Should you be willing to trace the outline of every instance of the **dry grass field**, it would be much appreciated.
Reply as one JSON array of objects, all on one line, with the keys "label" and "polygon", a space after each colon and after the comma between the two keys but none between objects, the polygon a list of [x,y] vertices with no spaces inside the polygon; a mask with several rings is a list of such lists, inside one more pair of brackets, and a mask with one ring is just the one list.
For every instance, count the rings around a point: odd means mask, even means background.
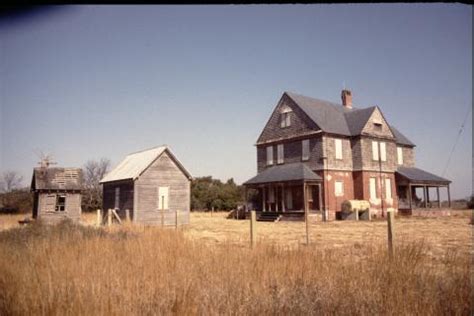
[{"label": "dry grass field", "polygon": [[388,258],[386,248],[386,221],[311,223],[311,245],[305,246],[304,222],[257,223],[259,244],[254,250],[249,247],[249,221],[227,220],[224,213],[193,213],[190,225],[178,229],[146,228],[128,225],[103,228],[94,227],[95,214],[83,214],[83,225],[62,224],[52,227],[35,224],[19,228],[17,222],[25,216],[0,216],[0,288],[0,315],[46,314],[51,315],[111,315],[147,314],[274,315],[299,314],[470,315],[472,311],[471,288],[472,228],[469,212],[454,212],[454,216],[441,218],[400,218],[395,221],[395,254],[392,260]]}]

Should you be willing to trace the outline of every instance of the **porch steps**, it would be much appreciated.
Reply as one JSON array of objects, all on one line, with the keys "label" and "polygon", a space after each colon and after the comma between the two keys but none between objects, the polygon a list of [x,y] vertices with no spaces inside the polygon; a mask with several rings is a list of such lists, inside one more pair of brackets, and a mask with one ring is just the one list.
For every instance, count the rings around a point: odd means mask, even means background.
[{"label": "porch steps", "polygon": [[274,212],[260,212],[259,217],[258,215],[257,221],[266,222],[277,222],[281,219],[282,215],[278,213]]}]

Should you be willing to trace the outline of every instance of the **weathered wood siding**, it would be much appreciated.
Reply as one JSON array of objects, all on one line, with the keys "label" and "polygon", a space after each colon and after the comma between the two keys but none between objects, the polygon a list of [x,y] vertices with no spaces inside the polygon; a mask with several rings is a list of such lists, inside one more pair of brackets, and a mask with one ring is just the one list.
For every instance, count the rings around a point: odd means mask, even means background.
[{"label": "weathered wood siding", "polygon": [[104,217],[107,213],[107,209],[115,209],[115,192],[116,188],[120,188],[118,211],[119,216],[124,219],[126,218],[126,212],[127,208],[130,212],[131,219],[133,220],[134,212],[134,187],[133,180],[124,180],[126,181],[109,182],[103,184],[103,203]]},{"label": "weathered wood siding", "polygon": [[56,203],[56,197],[57,193],[54,193],[38,192],[38,200],[37,219],[41,220],[48,223],[56,223],[64,219],[68,218],[74,221],[79,221],[81,217],[81,193],[73,193],[69,192],[65,193],[58,193],[59,194],[66,194],[65,211],[55,211]]},{"label": "weathered wood siding", "polygon": [[[134,222],[153,225],[160,225],[162,221],[162,216],[165,225],[175,225],[175,211],[179,210],[179,224],[185,224],[189,223],[190,200],[190,181],[184,173],[166,151],[158,158],[152,164],[135,182],[136,197],[137,197]],[[163,211],[158,210],[158,187],[169,187],[169,192],[168,209]]]},{"label": "weathered wood siding", "polygon": [[[257,142],[257,143],[270,141],[272,140],[285,139],[291,137],[302,135],[316,131],[321,129],[295,104],[291,99],[285,95],[283,95],[264,128]],[[287,127],[281,127],[281,112],[286,109],[291,109],[290,115],[291,125]]]},{"label": "weathered wood siding", "polygon": [[266,145],[261,145],[257,146],[257,167],[258,173],[262,172],[265,168],[273,166],[277,164],[277,144],[284,144],[284,164],[288,163],[303,162],[309,166],[313,170],[318,170],[323,168],[322,158],[323,152],[323,143],[321,135],[309,137],[303,139],[309,139],[310,141],[309,150],[310,148],[309,156],[309,160],[303,161],[302,158],[302,139],[285,141],[282,141],[273,145],[273,152],[274,164],[267,166],[266,163]]}]

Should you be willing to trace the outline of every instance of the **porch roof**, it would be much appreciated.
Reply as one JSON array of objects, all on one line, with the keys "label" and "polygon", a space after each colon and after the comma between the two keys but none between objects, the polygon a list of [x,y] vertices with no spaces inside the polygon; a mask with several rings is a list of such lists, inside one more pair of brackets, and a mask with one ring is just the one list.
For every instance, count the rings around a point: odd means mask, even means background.
[{"label": "porch roof", "polygon": [[244,183],[244,185],[251,185],[267,183],[279,182],[296,181],[300,180],[313,181],[322,181],[322,178],[311,170],[306,164],[302,163],[292,163],[290,164],[286,164],[273,166],[266,169]]},{"label": "porch roof", "polygon": [[439,185],[446,185],[452,182],[451,181],[428,172],[421,169],[412,167],[413,168],[407,167],[398,167],[396,173],[397,175],[402,177],[410,183],[428,184]]}]

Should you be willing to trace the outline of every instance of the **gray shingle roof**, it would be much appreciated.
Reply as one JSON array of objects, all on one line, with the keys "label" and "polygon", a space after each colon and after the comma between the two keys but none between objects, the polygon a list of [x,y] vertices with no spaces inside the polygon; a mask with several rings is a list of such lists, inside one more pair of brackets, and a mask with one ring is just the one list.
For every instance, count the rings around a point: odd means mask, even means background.
[{"label": "gray shingle roof", "polygon": [[31,190],[82,190],[83,179],[82,172],[81,168],[63,168],[56,167],[52,168],[34,168],[33,177],[32,179]]},{"label": "gray shingle roof", "polygon": [[[347,136],[356,136],[361,134],[363,128],[372,114],[376,107],[375,106],[366,108],[356,108],[348,109],[342,105],[289,92],[285,92],[308,116],[312,120],[320,127],[322,131],[335,134]],[[413,146],[415,145],[402,134],[392,126],[390,124],[390,127],[396,139],[396,143]]]},{"label": "gray shingle roof", "polygon": [[430,183],[428,182],[435,183],[441,183],[446,184],[451,182],[451,181],[433,174],[418,168],[411,167],[398,167],[396,173],[407,179],[411,182],[419,182]]},{"label": "gray shingle roof", "polygon": [[274,166],[266,169],[254,177],[244,183],[244,185],[259,184],[263,183],[280,182],[288,181],[305,180],[322,180],[322,178],[311,170],[310,168],[303,163],[293,163],[287,164]]}]

